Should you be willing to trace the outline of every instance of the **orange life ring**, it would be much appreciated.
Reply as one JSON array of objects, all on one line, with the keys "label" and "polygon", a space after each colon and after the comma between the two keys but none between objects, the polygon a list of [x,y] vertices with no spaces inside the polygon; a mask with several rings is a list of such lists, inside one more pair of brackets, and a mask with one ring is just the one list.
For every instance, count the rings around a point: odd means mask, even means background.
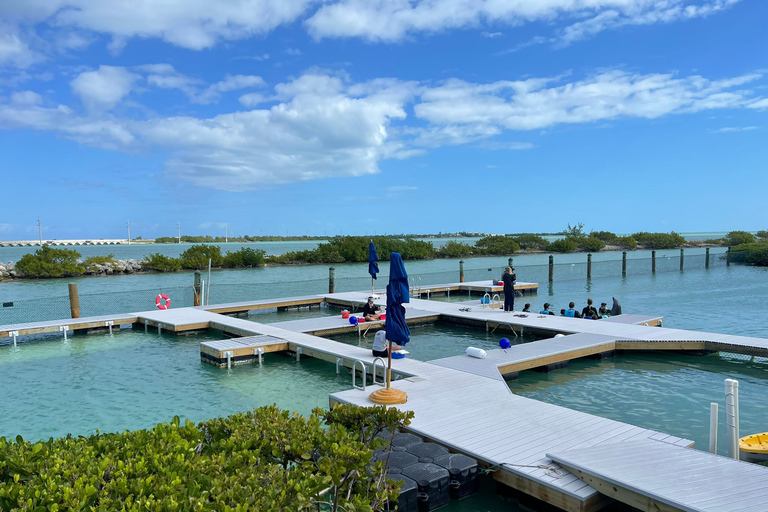
[{"label": "orange life ring", "polygon": [[[166,310],[170,308],[171,303],[171,299],[165,294],[159,294],[157,295],[155,303],[156,303],[156,307],[161,310]],[[163,299],[165,302],[164,304],[162,301]]]}]

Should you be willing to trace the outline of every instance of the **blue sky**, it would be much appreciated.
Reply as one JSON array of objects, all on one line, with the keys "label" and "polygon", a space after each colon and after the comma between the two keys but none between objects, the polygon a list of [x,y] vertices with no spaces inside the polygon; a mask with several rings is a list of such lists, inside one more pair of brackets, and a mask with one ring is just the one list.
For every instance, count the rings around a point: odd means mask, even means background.
[{"label": "blue sky", "polygon": [[179,221],[185,234],[242,234],[315,235],[389,233],[558,231],[579,221],[588,229],[617,231],[715,231],[767,229],[768,151],[768,2],[761,0],[326,0],[175,0],[124,2],[95,0],[31,0],[0,3],[0,159],[2,199],[0,239],[36,239],[38,215],[42,218],[45,238],[124,238],[129,218],[133,237],[174,236]]}]

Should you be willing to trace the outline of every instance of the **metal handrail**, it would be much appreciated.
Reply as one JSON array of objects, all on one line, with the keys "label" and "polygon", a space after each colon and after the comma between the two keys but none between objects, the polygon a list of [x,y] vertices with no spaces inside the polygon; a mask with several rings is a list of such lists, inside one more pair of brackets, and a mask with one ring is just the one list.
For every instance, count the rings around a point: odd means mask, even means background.
[{"label": "metal handrail", "polygon": [[[352,371],[352,383],[354,389],[358,389],[364,391],[366,390],[366,370],[365,363],[360,360],[356,360],[353,364]],[[356,369],[359,362],[362,367],[362,387],[356,385]]]},{"label": "metal handrail", "polygon": [[[386,385],[386,375],[387,367],[382,357],[376,357],[373,361],[373,365],[372,369],[373,373],[373,384],[378,384],[383,386]],[[376,381],[377,371],[376,373],[377,365],[379,360],[383,369],[382,380],[380,383]]]}]

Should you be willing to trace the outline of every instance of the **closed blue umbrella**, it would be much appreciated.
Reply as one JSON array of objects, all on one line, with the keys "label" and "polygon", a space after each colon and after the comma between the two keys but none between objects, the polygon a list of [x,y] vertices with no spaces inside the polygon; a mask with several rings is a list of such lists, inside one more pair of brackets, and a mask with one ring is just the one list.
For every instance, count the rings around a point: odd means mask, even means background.
[{"label": "closed blue umbrella", "polygon": [[378,259],[376,248],[373,241],[371,239],[369,246],[369,254],[368,258],[369,264],[369,273],[372,279],[372,296],[375,295],[374,290],[374,280],[377,279],[377,275],[379,271],[379,268],[377,263]]},{"label": "closed blue umbrella", "polygon": [[390,254],[390,270],[389,283],[386,288],[387,292],[387,307],[385,324],[386,338],[389,343],[386,388],[375,391],[368,397],[372,402],[382,404],[395,404],[407,402],[407,396],[405,392],[390,387],[391,381],[391,369],[392,365],[391,348],[392,341],[404,346],[410,339],[410,332],[405,319],[405,309],[402,304],[409,302],[410,296],[408,285],[408,277],[400,254],[395,252]]}]

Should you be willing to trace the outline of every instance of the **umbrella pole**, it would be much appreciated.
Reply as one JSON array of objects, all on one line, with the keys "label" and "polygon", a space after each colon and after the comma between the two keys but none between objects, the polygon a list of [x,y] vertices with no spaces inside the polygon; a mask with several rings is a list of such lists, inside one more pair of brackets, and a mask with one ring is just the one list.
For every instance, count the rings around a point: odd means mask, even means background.
[{"label": "umbrella pole", "polygon": [[406,403],[407,401],[407,395],[404,391],[393,388],[390,387],[391,381],[391,368],[392,364],[391,347],[391,341],[388,341],[389,345],[388,356],[388,362],[386,383],[386,387],[378,389],[369,395],[369,400],[374,403],[385,405],[392,405]]},{"label": "umbrella pole", "polygon": [[372,285],[372,291],[371,296],[374,296],[375,295],[374,290],[374,279],[373,276],[371,281]]}]

